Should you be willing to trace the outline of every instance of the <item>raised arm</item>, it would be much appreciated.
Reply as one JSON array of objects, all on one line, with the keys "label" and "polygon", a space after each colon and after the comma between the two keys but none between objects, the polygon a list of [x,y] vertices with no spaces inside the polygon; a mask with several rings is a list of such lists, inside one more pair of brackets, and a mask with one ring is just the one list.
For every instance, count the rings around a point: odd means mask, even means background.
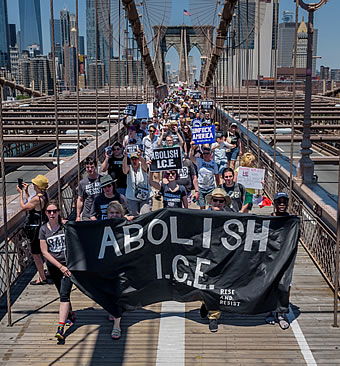
[{"label": "raised arm", "polygon": [[196,157],[194,155],[194,143],[195,145],[194,141],[191,141],[190,144],[191,146],[189,154],[189,158],[195,165],[196,163]]},{"label": "raised arm", "polygon": [[161,188],[161,184],[160,186],[159,182],[153,180],[153,174],[149,174],[148,178],[149,184],[157,190],[160,190]]},{"label": "raised arm", "polygon": [[125,150],[124,155],[123,161],[122,168],[124,174],[128,174],[130,170],[130,168],[127,163],[127,153]]}]

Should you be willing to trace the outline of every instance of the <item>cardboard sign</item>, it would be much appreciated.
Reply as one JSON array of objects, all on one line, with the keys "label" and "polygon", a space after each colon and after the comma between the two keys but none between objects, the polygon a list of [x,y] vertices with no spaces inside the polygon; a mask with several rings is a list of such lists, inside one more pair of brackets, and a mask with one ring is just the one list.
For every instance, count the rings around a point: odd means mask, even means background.
[{"label": "cardboard sign", "polygon": [[265,180],[264,179],[265,170],[263,169],[253,168],[243,167],[239,167],[239,169],[237,179],[237,183],[239,183],[245,186],[246,188],[261,189],[263,188],[261,181]]},{"label": "cardboard sign", "polygon": [[137,109],[137,105],[132,104],[128,104],[125,109],[124,112],[125,115],[131,116],[135,116],[136,114]]},{"label": "cardboard sign", "polygon": [[150,171],[152,172],[172,170],[177,170],[182,169],[182,165],[181,148],[179,147],[170,147],[168,148],[164,148],[154,149],[152,155],[151,160]]},{"label": "cardboard sign", "polygon": [[215,102],[212,100],[202,100],[201,103],[202,108],[206,110],[212,110],[215,105]]},{"label": "cardboard sign", "polygon": [[211,126],[207,126],[195,127],[192,128],[192,139],[195,143],[195,145],[202,144],[207,144],[214,143],[215,141],[215,127],[216,126],[212,125]]}]

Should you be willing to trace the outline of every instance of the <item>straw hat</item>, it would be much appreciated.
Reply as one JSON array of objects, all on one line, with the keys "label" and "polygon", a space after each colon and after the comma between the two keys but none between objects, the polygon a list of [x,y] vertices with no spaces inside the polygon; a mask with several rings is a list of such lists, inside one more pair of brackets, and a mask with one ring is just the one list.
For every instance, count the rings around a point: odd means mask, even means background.
[{"label": "straw hat", "polygon": [[213,197],[225,199],[227,207],[228,206],[230,205],[232,201],[230,197],[224,189],[220,188],[215,188],[217,189],[214,189],[212,193],[211,193],[206,196],[206,200],[207,204],[211,204],[212,199]]}]

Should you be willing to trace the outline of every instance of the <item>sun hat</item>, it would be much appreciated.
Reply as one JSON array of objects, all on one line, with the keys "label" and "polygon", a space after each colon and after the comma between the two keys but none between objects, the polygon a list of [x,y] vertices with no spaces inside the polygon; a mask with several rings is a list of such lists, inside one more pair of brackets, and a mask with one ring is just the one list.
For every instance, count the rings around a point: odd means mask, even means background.
[{"label": "sun hat", "polygon": [[40,174],[31,180],[32,183],[42,190],[46,190],[48,186],[48,180],[44,175],[40,175]]},{"label": "sun hat", "polygon": [[210,205],[213,197],[221,198],[225,199],[226,203],[228,206],[230,205],[232,201],[230,197],[224,189],[220,188],[216,188],[211,193],[206,196],[206,202]]},{"label": "sun hat", "polygon": [[133,153],[131,153],[130,158],[130,159],[135,158],[139,158],[139,155],[135,152]]},{"label": "sun hat", "polygon": [[101,187],[104,187],[109,185],[112,184],[118,180],[116,179],[112,179],[114,178],[110,175],[109,174],[105,175],[101,177],[100,176],[100,181]]}]

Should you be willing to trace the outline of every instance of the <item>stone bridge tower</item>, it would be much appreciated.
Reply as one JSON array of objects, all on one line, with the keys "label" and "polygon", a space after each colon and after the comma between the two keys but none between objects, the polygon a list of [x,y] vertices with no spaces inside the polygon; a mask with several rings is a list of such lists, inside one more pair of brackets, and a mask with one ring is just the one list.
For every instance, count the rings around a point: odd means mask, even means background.
[{"label": "stone bridge tower", "polygon": [[157,74],[158,80],[162,83],[166,82],[165,71],[165,58],[168,51],[173,45],[179,56],[179,81],[189,81],[189,73],[188,56],[192,48],[196,46],[200,52],[203,60],[210,56],[212,45],[213,47],[213,36],[214,26],[206,26],[196,27],[184,25],[180,26],[171,26],[167,27],[161,26],[153,26],[154,31],[157,36],[154,43],[156,48],[155,53],[154,67]]}]

